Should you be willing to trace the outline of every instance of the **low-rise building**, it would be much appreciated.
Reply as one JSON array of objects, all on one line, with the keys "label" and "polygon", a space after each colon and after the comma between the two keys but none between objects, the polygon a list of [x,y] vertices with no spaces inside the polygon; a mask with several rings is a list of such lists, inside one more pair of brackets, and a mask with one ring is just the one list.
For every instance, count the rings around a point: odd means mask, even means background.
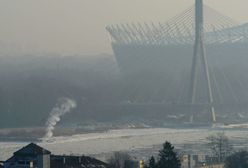
[{"label": "low-rise building", "polygon": [[200,167],[201,168],[224,168],[224,165],[222,164],[215,164],[213,165],[208,165]]},{"label": "low-rise building", "polygon": [[15,152],[14,152],[13,156],[6,161],[4,163],[4,168],[50,168],[50,156],[51,152],[33,143],[30,143],[30,144]]},{"label": "low-rise building", "polygon": [[6,168],[107,168],[108,166],[107,164],[101,161],[91,157],[85,156],[78,156],[56,155],[51,155],[51,152],[33,143],[30,143],[30,144],[15,152],[14,152],[13,156],[4,162],[3,167]]},{"label": "low-rise building", "polygon": [[224,165],[222,164],[217,164],[218,158],[209,155],[199,154],[183,154],[180,156],[181,160],[181,168],[224,168]]},{"label": "low-rise building", "polygon": [[101,161],[91,157],[85,156],[76,156],[58,155],[51,155],[51,168],[106,168],[107,166],[107,164]]}]

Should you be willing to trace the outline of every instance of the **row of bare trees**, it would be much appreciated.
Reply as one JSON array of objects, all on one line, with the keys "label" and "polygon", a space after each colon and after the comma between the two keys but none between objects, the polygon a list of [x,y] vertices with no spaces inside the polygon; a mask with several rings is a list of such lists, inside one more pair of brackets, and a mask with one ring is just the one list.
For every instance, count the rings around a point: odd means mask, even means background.
[{"label": "row of bare trees", "polygon": [[[248,151],[241,151],[235,152],[229,139],[225,134],[224,132],[221,132],[214,134],[207,137],[207,145],[211,151],[213,157],[212,164],[224,164],[226,168],[248,168]],[[159,151],[159,155],[156,158],[153,156],[148,160],[146,165],[144,165],[144,168],[179,168],[181,167],[180,160],[177,153],[174,151],[174,147],[171,143],[166,141],[163,145],[163,148]],[[109,163],[110,168],[132,168],[137,167],[137,163],[135,166],[135,162],[129,154],[122,152],[115,152],[108,161]]]},{"label": "row of bare trees", "polygon": [[224,132],[221,132],[214,134],[207,137],[208,144],[207,142],[207,144],[211,150],[212,153],[218,163],[223,163],[225,161],[226,157],[230,155],[233,150],[233,148],[231,144],[230,143],[229,139],[225,134]]},{"label": "row of bare trees", "polygon": [[[148,164],[144,164],[143,167],[144,168],[180,168],[181,166],[180,160],[178,154],[174,151],[174,147],[171,143],[166,141],[163,145],[163,147],[159,152],[157,159],[156,159],[152,156],[148,162],[150,162]],[[110,168],[137,168],[138,166],[127,153],[119,152],[115,152],[108,161]]]},{"label": "row of bare trees", "polygon": [[225,164],[224,165],[224,167],[227,168],[248,168],[248,151],[245,150],[237,151],[234,150],[231,143],[230,144],[229,138],[223,133],[225,132],[221,132],[207,137],[208,142],[208,146],[209,146],[212,152],[213,156],[215,156],[217,159],[217,163]]}]

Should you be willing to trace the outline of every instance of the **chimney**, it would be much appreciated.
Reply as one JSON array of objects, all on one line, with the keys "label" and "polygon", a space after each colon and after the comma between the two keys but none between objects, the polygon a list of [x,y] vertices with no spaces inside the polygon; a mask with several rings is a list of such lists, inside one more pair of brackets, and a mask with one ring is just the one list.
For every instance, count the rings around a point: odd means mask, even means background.
[{"label": "chimney", "polygon": [[30,161],[30,168],[34,168],[33,161]]},{"label": "chimney", "polygon": [[64,156],[63,158],[63,164],[67,163],[66,162],[66,158]]}]

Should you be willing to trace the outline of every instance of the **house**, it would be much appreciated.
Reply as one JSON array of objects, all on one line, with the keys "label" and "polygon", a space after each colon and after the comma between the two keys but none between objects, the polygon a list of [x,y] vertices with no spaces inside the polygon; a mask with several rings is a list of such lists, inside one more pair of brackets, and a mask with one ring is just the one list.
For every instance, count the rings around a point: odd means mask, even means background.
[{"label": "house", "polygon": [[50,168],[50,156],[51,152],[33,143],[30,143],[30,144],[26,146],[15,152],[14,152],[13,156],[4,162],[4,168]]},{"label": "house", "polygon": [[6,168],[107,168],[108,166],[107,164],[101,161],[91,157],[85,156],[78,156],[56,155],[52,155],[51,152],[33,143],[30,143],[30,144],[15,152],[14,152],[13,156],[4,162],[3,167]]},{"label": "house", "polygon": [[51,168],[106,168],[107,166],[107,164],[103,162],[98,160],[91,157],[85,156],[69,156],[63,155],[65,156],[55,155],[51,155]]}]

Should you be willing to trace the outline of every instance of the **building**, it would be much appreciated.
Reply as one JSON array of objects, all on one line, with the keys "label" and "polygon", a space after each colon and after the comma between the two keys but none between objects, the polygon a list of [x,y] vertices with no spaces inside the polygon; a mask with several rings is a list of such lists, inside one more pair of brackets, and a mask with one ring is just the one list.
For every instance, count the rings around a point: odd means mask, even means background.
[{"label": "building", "polygon": [[106,168],[107,166],[107,164],[101,161],[91,157],[85,156],[69,156],[51,155],[51,168]]},{"label": "building", "polygon": [[50,168],[50,158],[51,152],[33,143],[30,143],[30,144],[15,152],[14,151],[14,155],[6,161],[4,163],[4,168]]},{"label": "building", "polygon": [[224,168],[224,164],[218,164],[217,159],[219,159],[210,155],[204,154],[182,154],[180,158],[181,158],[181,168]]},{"label": "building", "polygon": [[213,165],[203,166],[199,168],[224,168],[224,165],[222,164],[215,164],[217,165]]},{"label": "building", "polygon": [[[195,12],[194,7],[190,7],[180,14],[165,22],[159,23],[126,23],[115,25],[111,25],[106,28],[110,35],[112,42],[112,47],[121,73],[127,86],[124,86],[126,91],[123,95],[123,101],[129,101],[135,104],[183,104],[188,103],[193,53],[195,34]],[[204,43],[205,43],[211,81],[213,92],[214,105],[218,112],[231,112],[239,110],[244,111],[248,109],[246,101],[248,98],[248,91],[246,87],[248,84],[248,79],[245,73],[248,69],[247,65],[248,59],[248,24],[240,24],[225,16],[205,5],[204,8],[204,30],[205,34]],[[206,83],[203,79],[199,84],[201,92],[196,96],[197,104],[204,104],[206,100],[207,90],[201,89],[206,88]],[[184,112],[184,108],[175,110]]]},{"label": "building", "polygon": [[51,152],[33,143],[30,143],[30,144],[15,152],[13,156],[4,162],[3,167],[6,168],[105,168],[109,165],[99,160],[86,156],[77,156],[55,155],[51,155]]}]

